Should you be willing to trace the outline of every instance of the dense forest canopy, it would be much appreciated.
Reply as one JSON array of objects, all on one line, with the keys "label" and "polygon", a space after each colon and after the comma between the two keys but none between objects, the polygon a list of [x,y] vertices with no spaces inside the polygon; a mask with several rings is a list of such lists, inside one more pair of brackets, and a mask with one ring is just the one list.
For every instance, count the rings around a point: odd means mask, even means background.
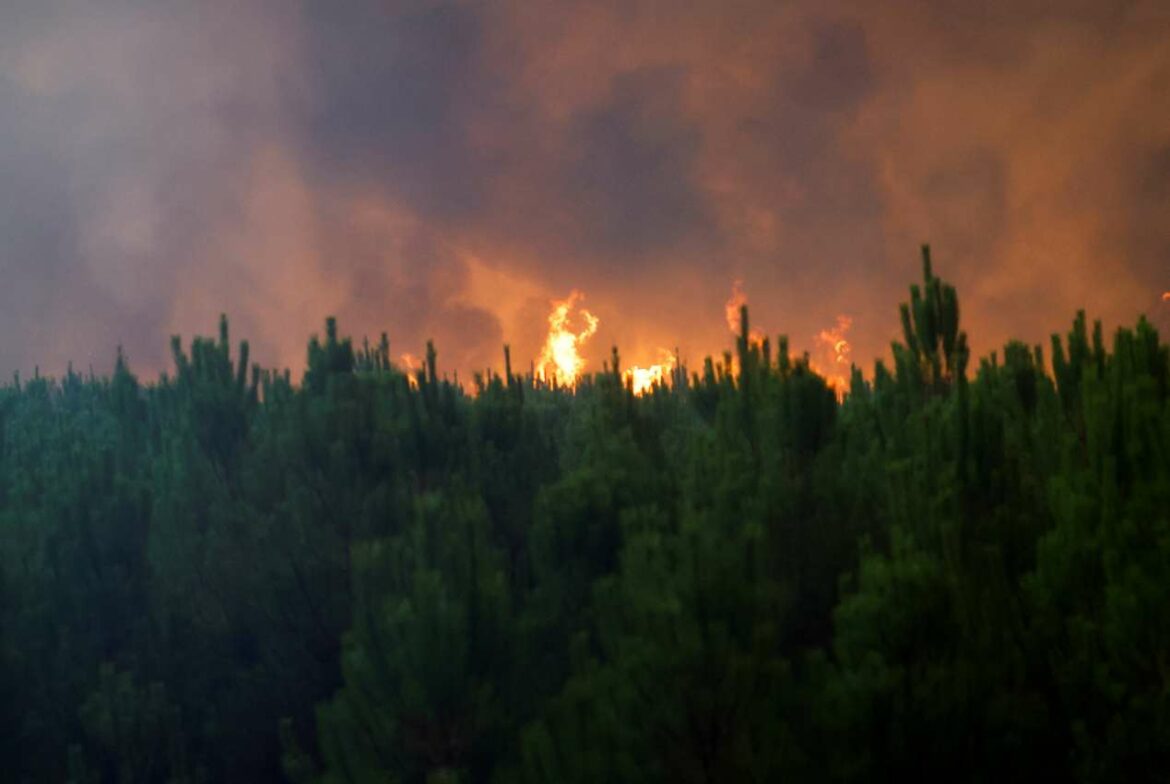
[{"label": "dense forest canopy", "polygon": [[409,377],[391,362],[388,341],[354,344],[332,322],[311,342],[303,381],[249,366],[247,343],[233,352],[225,320],[217,338],[173,339],[174,371],[144,385],[120,357],[112,376],[17,379],[0,389],[0,768],[6,781],[135,782],[675,782],[939,780],[1154,780],[1170,765],[1170,350],[1146,320],[1107,337],[1082,314],[1047,349],[1015,343],[972,363],[954,290],[932,273],[929,261],[900,312],[904,335],[868,380],[856,369],[844,400],[781,340],[753,339],[745,308],[735,350],[636,397],[615,351],[604,370],[569,388],[506,371],[477,378],[473,395],[442,378],[435,349]]}]

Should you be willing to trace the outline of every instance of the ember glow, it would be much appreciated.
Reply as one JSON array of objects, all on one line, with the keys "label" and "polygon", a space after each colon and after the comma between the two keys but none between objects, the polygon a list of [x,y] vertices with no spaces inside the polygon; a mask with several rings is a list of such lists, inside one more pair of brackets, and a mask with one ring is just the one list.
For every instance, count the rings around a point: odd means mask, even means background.
[{"label": "ember glow", "polygon": [[1169,291],[1162,293],[1162,301],[1165,302],[1170,302],[1170,291]]},{"label": "ember glow", "polygon": [[580,353],[581,346],[596,333],[600,320],[585,308],[578,308],[578,304],[585,296],[574,289],[566,299],[552,302],[553,308],[548,317],[549,330],[541,355],[536,364],[537,377],[547,383],[554,383],[559,386],[570,387],[577,383],[585,366],[585,362]]}]

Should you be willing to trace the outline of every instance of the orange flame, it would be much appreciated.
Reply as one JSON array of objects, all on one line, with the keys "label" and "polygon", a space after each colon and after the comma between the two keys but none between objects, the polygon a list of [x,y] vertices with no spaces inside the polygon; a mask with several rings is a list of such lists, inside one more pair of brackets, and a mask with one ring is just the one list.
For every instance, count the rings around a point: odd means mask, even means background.
[{"label": "orange flame", "polygon": [[1170,302],[1170,291],[1168,291],[1163,293],[1161,298],[1163,302]]},{"label": "orange flame", "polygon": [[660,359],[659,363],[646,367],[633,366],[623,371],[623,379],[627,385],[631,386],[635,395],[643,395],[652,391],[655,386],[666,384],[676,363],[675,355],[663,349],[659,349]]},{"label": "orange flame", "polygon": [[839,398],[843,397],[849,386],[849,380],[848,376],[851,370],[851,346],[845,336],[852,324],[852,318],[839,314],[835,328],[822,329],[817,336],[817,341],[827,352],[831,352],[831,360],[830,369],[823,373],[829,386],[834,390]]},{"label": "orange flame", "polygon": [[400,361],[407,378],[409,386],[414,389],[418,389],[418,383],[417,372],[423,368],[423,362],[407,351],[400,356]]},{"label": "orange flame", "polygon": [[565,300],[552,301],[553,309],[548,316],[549,332],[536,368],[537,375],[544,382],[554,381],[561,386],[573,386],[578,380],[585,365],[584,359],[580,356],[579,347],[596,333],[600,320],[583,307],[578,310],[584,326],[575,332],[569,326],[570,316],[583,296],[579,291],[573,290]]}]

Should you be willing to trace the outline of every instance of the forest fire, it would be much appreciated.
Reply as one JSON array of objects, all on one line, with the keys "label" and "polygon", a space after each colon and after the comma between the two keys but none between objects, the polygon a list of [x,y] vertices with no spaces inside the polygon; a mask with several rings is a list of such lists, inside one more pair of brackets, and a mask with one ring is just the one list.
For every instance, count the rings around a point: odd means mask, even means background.
[{"label": "forest fire", "polygon": [[415,784],[713,784],[740,781],[1156,782],[1170,760],[1170,1],[562,0],[203,0],[0,0],[0,782]]},{"label": "forest fire", "polygon": [[[851,317],[839,314],[834,327],[821,330],[815,338],[829,366],[824,368],[816,360],[810,361],[811,368],[821,374],[830,388],[834,390],[838,399],[842,399],[848,389],[852,364],[851,357],[851,345],[846,336],[852,325]],[[725,317],[728,328],[734,334],[738,335],[741,330],[741,308],[747,305],[747,297],[743,290],[743,281],[738,279],[733,282],[731,295],[725,305]],[[751,345],[762,345],[765,336],[760,330],[753,328],[749,330],[748,340]],[[737,368],[733,357],[733,371]]]},{"label": "forest fire", "polygon": [[842,398],[848,388],[851,365],[851,346],[845,336],[852,324],[852,320],[849,316],[839,315],[835,327],[821,330],[817,336],[817,342],[831,353],[831,367],[823,372],[828,384],[837,394],[838,398]]},{"label": "forest fire", "polygon": [[[578,304],[584,299],[584,294],[574,288],[564,300],[553,300],[548,319],[549,328],[540,356],[535,364],[535,375],[540,381],[563,387],[574,387],[582,376],[586,362],[581,353],[582,346],[599,330],[600,318]],[[825,366],[814,360],[810,362],[812,369],[821,374],[840,400],[848,389],[852,365],[851,354],[852,347],[846,335],[852,325],[851,317],[839,314],[834,327],[823,329],[815,337]],[[658,362],[647,366],[630,366],[622,371],[622,381],[638,396],[648,394],[657,386],[668,384],[678,363],[676,354],[660,347]],[[734,280],[730,297],[725,304],[725,318],[729,330],[737,336],[741,330],[741,310],[748,302],[741,280]],[[765,333],[751,327],[748,336],[749,345],[762,346]],[[413,357],[403,354],[403,361],[409,367],[415,366]],[[737,359],[732,358],[732,371],[737,372]],[[1170,291],[1164,299],[1170,300]]]},{"label": "forest fire", "polygon": [[[542,381],[564,387],[574,386],[580,379],[586,363],[579,350],[597,331],[601,320],[588,310],[577,305],[585,297],[580,291],[573,290],[566,299],[552,302],[553,308],[548,317],[549,329],[541,355],[536,364],[536,375]],[[655,385],[666,384],[676,363],[675,357],[668,351],[660,348],[660,362],[648,367],[633,366],[623,371],[623,381],[632,388],[635,395],[642,395],[651,391]],[[579,319],[579,327],[575,330],[569,323]]]},{"label": "forest fire", "polygon": [[410,387],[416,390],[419,386],[418,377],[418,373],[423,367],[423,362],[408,351],[400,355],[400,361]]},{"label": "forest fire", "polygon": [[[566,299],[553,301],[553,311],[548,315],[549,332],[536,368],[537,377],[547,383],[555,383],[560,386],[570,387],[576,384],[585,365],[579,347],[595,334],[600,320],[585,308],[577,308],[577,303],[585,297],[578,290],[572,290]],[[579,310],[579,319],[585,323],[575,332],[569,325],[574,310]]]},{"label": "forest fire", "polygon": [[666,384],[676,364],[676,358],[672,353],[660,348],[660,362],[645,368],[636,366],[626,369],[623,373],[623,379],[627,385],[631,387],[634,395],[642,395],[651,392],[655,386]]}]

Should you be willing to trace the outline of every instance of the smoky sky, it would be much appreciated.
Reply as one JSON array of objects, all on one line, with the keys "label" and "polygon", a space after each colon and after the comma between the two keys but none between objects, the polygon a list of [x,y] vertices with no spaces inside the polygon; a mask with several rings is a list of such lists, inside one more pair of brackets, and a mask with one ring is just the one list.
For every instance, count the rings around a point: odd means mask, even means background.
[{"label": "smoky sky", "polygon": [[144,375],[166,370],[169,335],[210,334],[223,311],[263,365],[303,368],[306,341],[331,314],[354,336],[388,333],[394,353],[418,353],[434,337],[443,367],[461,374],[501,365],[504,342],[520,365],[538,354],[550,300],[580,289],[602,327],[584,352],[595,369],[616,343],[628,361],[645,362],[676,346],[692,362],[729,344],[722,305],[739,278],[757,327],[807,350],[840,313],[852,317],[853,358],[867,367],[897,336],[897,305],[919,273],[918,245],[932,243],[937,271],[958,285],[965,325],[981,354],[1014,337],[1042,343],[1083,308],[1112,327],[1146,314],[1170,328],[1170,170],[1170,15],[1164,2],[707,2],[372,2],[17,0],[0,8],[0,373],[109,367],[119,344]]}]

